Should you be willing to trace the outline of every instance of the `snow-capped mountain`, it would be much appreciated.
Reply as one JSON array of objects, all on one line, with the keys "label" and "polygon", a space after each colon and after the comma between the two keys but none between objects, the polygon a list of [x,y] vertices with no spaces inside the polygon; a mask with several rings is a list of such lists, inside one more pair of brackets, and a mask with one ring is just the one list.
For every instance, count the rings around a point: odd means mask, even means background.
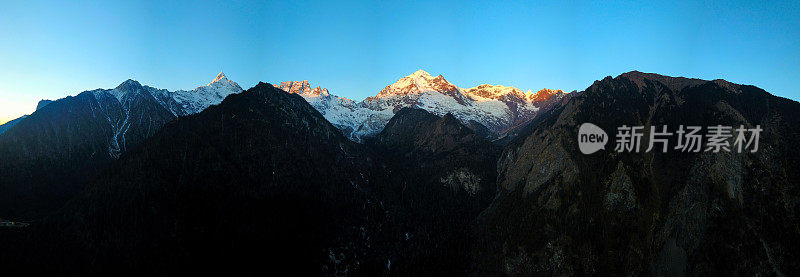
[{"label": "snow-capped mountain", "polygon": [[[112,89],[98,89],[81,93],[73,97],[68,97],[53,101],[47,100],[40,101],[35,113],[20,122],[52,117],[59,118],[70,118],[63,130],[48,133],[54,136],[72,136],[71,132],[97,133],[98,137],[106,141],[105,152],[112,157],[117,157],[130,146],[152,135],[164,124],[178,117],[197,113],[214,104],[219,104],[226,96],[243,91],[241,87],[220,72],[212,82],[204,86],[200,86],[192,90],[171,91],[143,85],[136,81],[129,79]],[[79,126],[86,123],[90,129],[71,130],[69,126]]]},{"label": "snow-capped mountain", "polygon": [[198,113],[211,105],[221,103],[224,98],[231,94],[242,92],[243,90],[237,83],[230,80],[221,71],[212,82],[205,86],[201,86],[189,91],[181,90],[174,92],[171,97],[177,102],[181,109],[175,111],[175,114],[182,112],[186,114],[191,114]]},{"label": "snow-capped mountain", "polygon": [[358,127],[363,125],[375,116],[373,111],[362,108],[359,103],[349,99],[329,94],[327,89],[318,87],[312,88],[307,80],[302,81],[291,81],[283,82],[279,85],[273,85],[287,92],[297,94],[301,96],[325,117],[328,121],[339,129],[350,139],[356,141],[360,141],[361,137],[357,135]]},{"label": "snow-capped mountain", "polygon": [[285,91],[301,95],[327,119],[352,140],[359,141],[366,137],[379,133],[396,112],[405,107],[411,107],[423,109],[440,116],[450,113],[466,125],[472,125],[476,122],[488,128],[493,135],[498,136],[510,128],[530,120],[543,104],[553,96],[561,97],[565,94],[561,91],[544,89],[536,93],[522,91],[514,87],[483,85],[467,89],[463,89],[449,82],[441,75],[433,76],[423,70],[418,70],[381,90],[377,95],[359,102],[329,94],[327,89],[317,87],[312,89],[308,81],[296,82],[284,82],[278,87]]},{"label": "snow-capped mountain", "polygon": [[[484,124],[494,132],[500,131],[504,131],[512,127],[528,121],[547,103],[551,100],[558,99],[566,94],[560,90],[543,89],[534,93],[531,91],[524,92],[517,88],[498,85],[483,84],[476,87],[464,89],[463,92],[476,101],[478,106],[485,105],[497,105],[497,101],[504,105],[503,110],[507,111],[509,116],[504,124],[499,126],[499,129],[490,125]],[[555,99],[550,97],[556,96]]]},{"label": "snow-capped mountain", "polygon": [[[192,90],[184,90],[172,91],[145,86],[136,81],[129,79],[112,90],[96,90],[91,92],[95,99],[90,105],[93,112],[106,113],[105,116],[113,131],[113,136],[109,145],[109,152],[114,158],[126,149],[126,134],[132,125],[146,123],[150,129],[148,120],[153,118],[153,114],[167,112],[173,117],[184,116],[197,113],[212,105],[220,103],[226,96],[243,91],[239,85],[226,77],[221,71],[212,82],[204,86],[200,86]],[[110,106],[102,104],[112,98],[118,100]],[[121,109],[117,110],[113,109],[109,111],[106,107],[117,107],[114,104],[119,104]],[[158,105],[150,105],[151,100],[155,100]],[[172,119],[167,115],[167,121]],[[150,130],[146,135],[150,136]],[[115,114],[109,115],[110,111]],[[158,127],[163,123],[159,122]],[[153,132],[159,128],[154,128]]]},{"label": "snow-capped mountain", "polygon": [[114,96],[120,103],[125,104],[133,97],[144,95],[153,97],[161,106],[175,116],[183,116],[197,113],[214,104],[218,104],[227,96],[234,93],[238,93],[244,90],[235,82],[231,81],[225,76],[221,71],[214,80],[207,85],[198,87],[192,90],[185,90],[171,91],[164,89],[159,89],[141,84],[134,80],[128,79],[115,88],[109,90],[99,89],[91,92],[98,97]]}]

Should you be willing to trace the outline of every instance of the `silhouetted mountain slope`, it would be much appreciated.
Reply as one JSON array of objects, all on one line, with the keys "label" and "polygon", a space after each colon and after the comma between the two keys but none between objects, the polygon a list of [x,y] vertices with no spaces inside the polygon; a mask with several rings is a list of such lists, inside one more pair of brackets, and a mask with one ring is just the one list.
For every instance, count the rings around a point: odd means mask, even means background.
[{"label": "silhouetted mountain slope", "polygon": [[480,212],[486,208],[495,194],[496,160],[500,149],[462,124],[450,113],[441,118],[421,109],[402,108],[389,122],[377,137],[366,143],[375,154],[376,160],[384,164],[383,175],[378,175],[376,194],[390,210],[395,211],[392,223],[400,230],[402,243],[398,244],[398,248],[391,250],[395,267],[394,273],[401,275],[431,274],[435,272],[448,273],[466,273],[470,244],[466,237],[471,224]]},{"label": "silhouetted mountain slope", "polygon": [[50,100],[42,99],[44,100],[40,100],[37,104],[36,110],[38,110],[50,104],[51,103],[55,102],[54,100]]},{"label": "silhouetted mountain slope", "polygon": [[505,145],[522,135],[529,133],[532,128],[538,125],[538,123],[546,119],[554,112],[562,107],[572,98],[583,92],[574,91],[567,94],[561,93],[556,95],[559,97],[551,97],[540,103],[540,108],[536,114],[512,126],[501,134],[501,136],[493,140],[494,144]]},{"label": "silhouetted mountain slope", "polygon": [[1,125],[0,126],[0,134],[4,133],[5,132],[27,117],[27,115],[25,115],[20,117],[9,121]]},{"label": "silhouetted mountain slope", "polygon": [[[606,77],[535,122],[506,148],[499,161],[498,196],[481,217],[475,235],[480,249],[473,253],[474,270],[483,274],[637,274],[747,275],[797,272],[800,240],[798,229],[800,151],[795,147],[800,141],[800,106],[797,102],[773,96],[756,87],[734,84],[720,80],[706,81],[630,72],[616,78]],[[635,153],[616,153],[613,139],[604,150],[588,156],[578,152],[577,129],[584,122],[595,123],[613,137],[618,126],[646,126],[642,144],[647,147],[650,126],[669,125],[673,132],[678,125],[697,126],[762,126],[758,153],[683,153],[679,151]],[[670,137],[670,145],[675,146],[677,137]]]},{"label": "silhouetted mountain slope", "polygon": [[17,265],[37,264],[44,260],[58,261],[41,270],[57,270],[61,268],[105,274],[117,273],[150,274],[189,270],[193,272],[225,271],[246,273],[285,270],[307,273],[363,274],[429,272],[464,272],[470,245],[465,237],[476,215],[487,206],[494,194],[495,165],[498,149],[450,116],[440,118],[422,110],[401,110],[373,143],[362,145],[350,141],[299,96],[278,90],[267,84],[260,84],[242,94],[230,96],[220,105],[170,123],[154,136],[113,163],[56,217],[35,224],[22,234],[13,233],[4,237],[13,242],[8,253],[28,254],[0,257]]},{"label": "silhouetted mountain slope", "polygon": [[169,91],[142,85],[135,80],[127,80],[113,89],[97,89],[54,101],[44,100],[40,101],[36,111],[0,136],[0,215],[17,220],[32,220],[53,212],[59,208],[90,180],[110,161],[152,135],[166,123],[178,117],[198,112],[210,105],[219,103],[225,96],[242,91],[240,87],[220,73],[213,82],[190,91]]},{"label": "silhouetted mountain slope", "polygon": [[[118,153],[125,150],[130,145],[135,145],[154,133],[165,123],[171,120],[175,117],[161,108],[152,96],[141,94],[133,94],[122,103],[112,96],[88,91],[73,97],[68,97],[47,105],[25,119],[0,137],[0,213],[7,217],[19,220],[35,218],[42,212],[54,211],[70,198],[104,166],[113,157],[108,153]],[[119,131],[125,129],[125,138],[119,137]],[[115,121],[118,125],[108,124]]]},{"label": "silhouetted mountain slope", "polygon": [[46,230],[67,233],[55,243],[64,245],[62,251],[88,254],[74,257],[76,270],[86,269],[103,274],[147,274],[184,271],[272,272],[278,270],[290,270],[296,273],[317,273],[342,271],[346,268],[337,268],[338,260],[357,259],[364,264],[359,270],[371,265],[384,266],[385,260],[369,263],[380,256],[358,251],[368,251],[369,238],[360,235],[380,226],[372,223],[383,220],[385,213],[361,191],[371,178],[359,169],[369,166],[361,149],[347,139],[299,96],[291,95],[262,83],[244,93],[230,96],[220,105],[170,123],[135,151],[128,152],[102,172],[79,197],[70,202],[55,221],[42,226]]},{"label": "silhouetted mountain slope", "polygon": [[[10,129],[22,120],[28,117],[30,115],[24,115],[20,117],[9,121],[3,124],[0,124],[0,134],[2,134]],[[38,110],[47,105],[53,102],[52,100],[40,100],[37,105],[36,110]]]}]

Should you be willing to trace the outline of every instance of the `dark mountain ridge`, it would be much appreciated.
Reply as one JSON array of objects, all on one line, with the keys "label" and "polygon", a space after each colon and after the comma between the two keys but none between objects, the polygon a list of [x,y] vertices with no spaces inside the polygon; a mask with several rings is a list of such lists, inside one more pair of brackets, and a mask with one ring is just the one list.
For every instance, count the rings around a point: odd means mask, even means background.
[{"label": "dark mountain ridge", "polygon": [[[57,272],[64,269],[93,274],[158,274],[168,272],[216,272],[241,273],[287,271],[311,274],[371,274],[441,270],[427,259],[443,257],[432,253],[466,254],[470,251],[452,251],[465,247],[464,236],[472,219],[487,205],[494,193],[493,181],[495,156],[469,155],[469,147],[489,143],[451,117],[440,118],[420,110],[418,116],[428,119],[423,125],[412,119],[416,135],[393,141],[402,145],[432,131],[438,134],[449,133],[451,139],[440,142],[428,140],[420,153],[411,148],[400,150],[379,141],[370,147],[350,141],[299,96],[281,91],[268,84],[261,83],[248,91],[227,97],[222,104],[168,123],[158,132],[111,163],[56,215],[4,238],[10,247],[7,255],[0,258],[18,267]],[[441,179],[456,169],[481,180]],[[380,135],[385,138],[392,137],[393,130],[408,130],[404,123],[395,122]],[[469,180],[482,190],[470,192],[460,186]],[[398,156],[375,158],[387,148]],[[401,192],[396,191],[398,178],[408,181]],[[35,267],[43,260],[54,261],[48,266]],[[406,160],[412,155],[420,165]],[[457,270],[466,269],[462,259]],[[486,151],[492,147],[479,147],[477,151]],[[468,211],[470,216],[456,217]],[[442,172],[440,177],[429,172]]]},{"label": "dark mountain ridge", "polygon": [[[92,179],[100,169],[117,155],[156,132],[161,126],[176,117],[161,108],[153,97],[147,94],[131,94],[121,102],[109,95],[88,91],[73,97],[68,97],[46,105],[0,136],[0,192],[0,211],[4,216],[18,220],[33,219],[64,204],[85,183]],[[123,129],[126,135],[119,136]]]},{"label": "dark mountain ridge", "polygon": [[469,255],[472,245],[467,236],[470,227],[479,213],[488,206],[495,194],[496,162],[501,148],[464,125],[449,113],[441,118],[421,109],[403,108],[390,120],[378,136],[365,142],[375,159],[386,166],[379,170],[381,179],[376,181],[380,189],[374,194],[396,212],[392,222],[401,232],[401,236],[407,243],[391,250],[394,254],[392,259],[397,268],[392,272],[402,275],[467,273]]},{"label": "dark mountain ridge", "polygon": [[[734,84],[720,80],[706,81],[632,72],[598,81],[544,118],[531,125],[527,131],[508,145],[499,161],[498,196],[481,217],[476,234],[483,249],[474,254],[474,271],[495,274],[614,274],[618,273],[639,274],[744,275],[794,272],[798,270],[796,245],[800,242],[796,215],[798,211],[798,150],[790,145],[800,144],[798,102],[773,96],[756,87]],[[588,156],[577,150],[577,127],[586,121],[596,124],[613,136],[617,126],[646,126],[642,145],[648,144],[649,126],[709,126],[720,125],[752,127],[758,125],[764,128],[758,153],[696,153],[669,152],[616,153],[611,142],[605,150]],[[670,138],[670,145],[676,145],[676,138]]]},{"label": "dark mountain ridge", "polygon": [[220,73],[211,84],[188,91],[178,91],[172,92],[143,85],[130,78],[113,89],[96,89],[53,101],[45,100],[40,101],[36,111],[0,135],[0,215],[17,220],[35,220],[52,213],[70,199],[107,164],[129,149],[156,133],[164,124],[181,116],[185,116],[213,103],[222,96],[241,91],[240,87]]}]

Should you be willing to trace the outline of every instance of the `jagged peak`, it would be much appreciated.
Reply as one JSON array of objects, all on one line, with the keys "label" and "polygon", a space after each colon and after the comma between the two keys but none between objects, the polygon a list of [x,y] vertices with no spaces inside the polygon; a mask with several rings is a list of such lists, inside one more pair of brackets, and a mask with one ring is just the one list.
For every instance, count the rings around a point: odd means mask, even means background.
[{"label": "jagged peak", "polygon": [[229,81],[230,81],[226,76],[223,71],[219,71],[221,72],[216,76],[214,80],[207,85],[210,85],[218,82]]},{"label": "jagged peak", "polygon": [[420,93],[430,91],[442,92],[455,91],[460,89],[447,81],[441,74],[433,78],[428,72],[420,69],[415,72],[398,80],[394,83],[384,88],[378,95],[380,97],[390,95],[400,95]]},{"label": "jagged peak", "polygon": [[534,95],[541,94],[550,94],[550,95],[558,93],[563,93],[563,91],[559,89],[551,89],[543,88],[535,93]]},{"label": "jagged peak", "polygon": [[561,94],[565,93],[561,90],[557,90],[544,88],[528,96],[530,98],[532,102],[542,102],[547,100],[552,96],[557,94]]},{"label": "jagged peak", "polygon": [[54,102],[54,100],[51,100],[43,99],[39,101],[36,108],[37,111],[42,108]]},{"label": "jagged peak", "polygon": [[275,87],[280,89],[289,93],[302,94],[308,94],[320,96],[328,96],[329,94],[328,89],[318,86],[313,89],[308,80],[304,80],[302,81],[289,81],[281,82],[280,85],[274,85]]},{"label": "jagged peak", "polygon": [[216,76],[214,80],[206,85],[195,88],[195,91],[202,89],[208,89],[208,87],[219,88],[224,88],[236,91],[243,91],[243,89],[235,82],[231,80],[225,75],[223,71],[219,71],[221,72]]},{"label": "jagged peak", "polygon": [[509,94],[515,94],[521,97],[524,97],[524,92],[516,87],[499,85],[482,84],[475,87],[464,89],[464,92],[467,94],[480,97],[485,98],[495,99]]}]

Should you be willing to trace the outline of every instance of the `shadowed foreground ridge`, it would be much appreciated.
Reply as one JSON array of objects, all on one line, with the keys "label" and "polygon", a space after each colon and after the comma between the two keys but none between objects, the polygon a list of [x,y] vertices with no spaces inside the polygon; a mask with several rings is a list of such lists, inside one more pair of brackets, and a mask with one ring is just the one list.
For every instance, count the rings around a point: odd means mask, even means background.
[{"label": "shadowed foreground ridge", "polygon": [[68,253],[77,250],[87,251],[88,255],[74,255],[75,265],[91,265],[91,268],[76,268],[101,273],[105,272],[154,273],[188,268],[192,271],[219,270],[226,268],[231,272],[253,272],[255,265],[320,273],[327,256],[322,246],[333,247],[346,238],[358,239],[356,226],[371,226],[365,219],[369,213],[379,221],[383,213],[359,188],[367,183],[369,177],[356,169],[367,166],[355,159],[364,155],[299,96],[289,95],[262,83],[242,94],[229,96],[221,105],[211,107],[202,113],[171,122],[137,149],[125,154],[94,181],[51,222],[52,226],[43,226],[43,232],[50,228],[67,231],[55,243],[75,243],[57,250]]},{"label": "shadowed foreground ridge", "polygon": [[[311,274],[375,274],[392,271],[387,262],[393,261],[395,270],[434,270],[440,266],[430,262],[428,257],[445,257],[436,253],[468,254],[470,251],[455,251],[468,246],[464,238],[472,219],[487,206],[493,194],[495,156],[470,155],[468,146],[488,143],[452,118],[440,118],[423,111],[433,121],[417,126],[419,135],[427,133],[426,128],[461,130],[451,135],[454,141],[443,148],[429,148],[416,154],[427,166],[420,168],[403,159],[373,159],[379,151],[350,141],[299,96],[284,92],[262,83],[242,93],[229,96],[219,105],[169,123],[156,134],[112,163],[59,213],[22,231],[6,232],[0,240],[9,247],[0,256],[5,264],[34,273],[66,270],[98,274],[143,274],[201,272],[245,273],[287,271]],[[481,180],[470,185],[481,188],[480,192],[468,192],[461,188],[461,179],[442,180],[457,169]],[[403,192],[394,195],[397,177],[408,179]],[[457,263],[449,270],[465,270],[465,257]],[[400,157],[407,157],[414,149],[394,152]],[[469,208],[468,216],[459,218],[454,215],[464,213]],[[375,143],[375,149],[384,149],[384,144]],[[476,151],[486,151],[492,147],[478,147]]]},{"label": "shadowed foreground ridge", "polygon": [[[800,192],[798,188],[800,153],[794,145],[800,144],[800,106],[797,102],[773,96],[756,87],[729,83],[721,80],[707,81],[632,72],[597,81],[584,92],[531,125],[529,130],[507,146],[499,162],[498,197],[481,216],[476,232],[478,249],[473,255],[474,270],[494,274],[605,274],[624,272],[631,274],[747,275],[797,272],[800,268],[797,246],[800,241],[797,215]],[[649,125],[695,125],[762,126],[761,145],[758,153],[682,153],[678,151],[638,153],[615,153],[612,142],[602,152],[585,156],[577,150],[577,129],[584,122],[594,123],[612,135],[617,126],[646,126],[642,144],[647,145]],[[676,138],[672,136],[670,144],[674,146]]]}]

